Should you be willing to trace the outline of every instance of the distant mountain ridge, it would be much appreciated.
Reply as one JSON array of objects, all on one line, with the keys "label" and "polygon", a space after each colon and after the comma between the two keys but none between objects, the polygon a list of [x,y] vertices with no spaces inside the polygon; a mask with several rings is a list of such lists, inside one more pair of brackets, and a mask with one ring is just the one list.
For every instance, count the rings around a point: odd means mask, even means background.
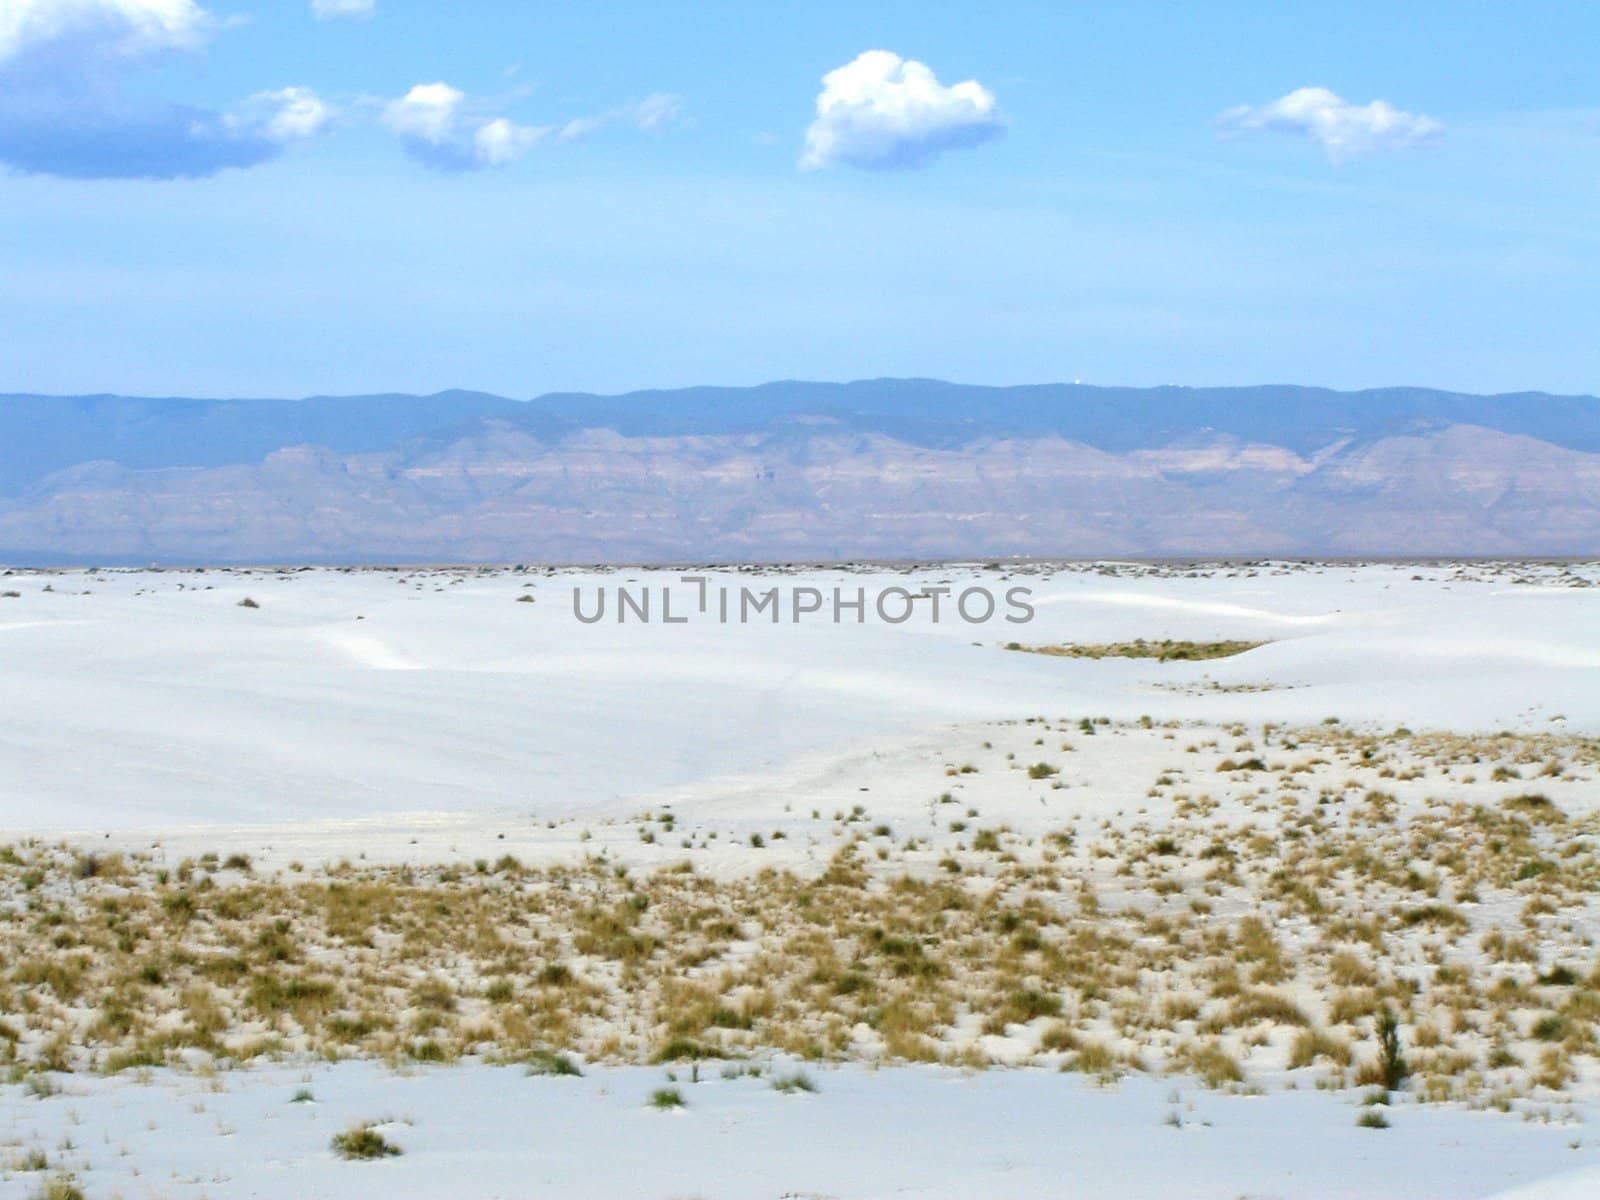
[{"label": "distant mountain ridge", "polygon": [[1061,383],[991,387],[918,379],[880,379],[845,383],[782,381],[750,387],[697,387],[621,394],[551,393],[523,401],[457,389],[425,396],[395,393],[295,399],[221,399],[0,395],[0,494],[76,463],[103,459],[136,468],[221,465],[254,461],[283,446],[314,443],[339,453],[372,453],[418,438],[444,439],[483,418],[496,417],[544,438],[600,426],[630,437],[750,433],[796,418],[825,418],[857,432],[881,433],[917,445],[948,447],[987,437],[1051,433],[1119,454],[1208,431],[1278,445],[1306,454],[1345,437],[1360,439],[1462,423],[1535,437],[1568,448],[1600,453],[1600,398],[1532,392],[1486,396],[1417,388],[1389,388],[1352,392],[1287,385],[1216,388],[1128,388]]},{"label": "distant mountain ridge", "polygon": [[219,466],[256,461],[287,445],[316,444],[343,453],[372,453],[429,433],[441,433],[459,423],[496,415],[511,417],[518,413],[517,402],[481,393],[451,391],[429,396],[393,394],[341,397],[311,397],[299,400],[154,398],[99,395],[57,397],[28,394],[0,395],[0,495],[12,493],[66,467],[89,461],[108,461],[136,469]]},{"label": "distant mountain ridge", "polygon": [[749,388],[694,388],[604,396],[559,392],[524,401],[467,391],[286,400],[0,396],[0,560],[174,561],[605,560],[1226,553],[1600,553],[1600,399],[1537,393],[1479,396],[1410,387],[1354,392],[1287,386],[1135,389],[1056,384],[992,388],[914,378],[841,383],[778,382]]},{"label": "distant mountain ridge", "polygon": [[[989,387],[920,379],[881,379],[840,384],[781,382],[750,388],[708,388],[637,392],[615,397],[556,393],[528,402],[540,420],[582,413],[582,425],[605,425],[629,435],[679,435],[697,432],[741,432],[795,415],[818,414],[918,445],[954,446],[982,437],[1054,434],[1118,454],[1206,431],[1266,442],[1307,454],[1345,436],[1362,440],[1430,425],[1470,424],[1532,436],[1569,448],[1600,452],[1600,398],[1529,393],[1481,396],[1417,388],[1391,388],[1352,392],[1286,385],[1216,388],[1161,387],[1133,388],[1054,384]],[[696,428],[696,420],[708,421],[714,428]]]}]

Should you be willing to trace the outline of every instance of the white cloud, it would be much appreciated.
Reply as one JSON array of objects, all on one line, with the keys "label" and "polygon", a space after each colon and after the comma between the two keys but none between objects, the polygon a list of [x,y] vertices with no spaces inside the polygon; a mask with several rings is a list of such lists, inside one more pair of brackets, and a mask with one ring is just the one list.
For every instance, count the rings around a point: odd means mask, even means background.
[{"label": "white cloud", "polygon": [[647,98],[631,109],[633,122],[640,131],[652,134],[663,133],[682,118],[682,103],[678,97],[670,94],[658,93]]},{"label": "white cloud", "polygon": [[943,150],[976,146],[1003,133],[1005,123],[994,95],[974,79],[944,87],[927,65],[881,49],[863,53],[850,63],[827,73],[816,101],[816,116],[807,130],[800,165],[805,170],[841,165],[878,168],[922,166]]},{"label": "white cloud", "polygon": [[603,116],[586,117],[570,119],[560,126],[556,134],[556,139],[562,143],[581,140],[590,136],[604,127],[608,122],[608,117]]},{"label": "white cloud", "polygon": [[1337,164],[1367,153],[1408,149],[1436,140],[1443,132],[1443,124],[1428,116],[1401,111],[1382,99],[1363,105],[1350,104],[1332,91],[1322,87],[1303,87],[1261,107],[1240,106],[1225,112],[1219,120],[1225,129],[1241,132],[1279,132],[1306,137],[1322,146],[1331,162]]},{"label": "white cloud", "polygon": [[403,137],[410,137],[437,144],[445,140],[454,130],[457,112],[465,98],[465,93],[442,82],[414,85],[405,96],[390,103],[385,110],[384,119],[392,130]]},{"label": "white cloud", "polygon": [[322,131],[334,115],[332,108],[310,88],[297,86],[254,94],[234,120],[240,128],[247,129],[279,144],[310,138]]},{"label": "white cloud", "polygon": [[593,116],[571,119],[560,127],[556,135],[558,141],[569,142],[583,139],[609,126],[625,124],[645,133],[656,135],[663,134],[682,118],[682,103],[679,97],[665,93],[656,93],[637,103],[618,107]]},{"label": "white cloud", "polygon": [[385,108],[383,121],[399,138],[409,153],[431,166],[451,170],[504,166],[518,159],[550,132],[544,128],[520,125],[504,117],[491,117],[475,113],[464,92],[442,82],[417,85]]},{"label": "white cloud", "polygon": [[556,127],[523,125],[492,113],[485,105],[444,82],[415,85],[406,95],[386,105],[382,120],[400,139],[407,152],[428,165],[447,170],[458,170],[505,166],[518,160],[540,142],[569,143],[582,140],[611,125],[626,124],[644,132],[661,133],[679,119],[682,106],[676,97],[664,94],[652,95],[641,102],[589,116],[570,119]]},{"label": "white cloud", "polygon": [[311,0],[311,11],[316,18],[324,20],[342,18],[366,18],[372,16],[376,8],[376,0]]},{"label": "white cloud", "polygon": [[328,108],[306,88],[287,88],[253,97],[233,112],[219,112],[191,105],[167,102],[124,86],[124,79],[163,55],[198,50],[220,24],[194,0],[0,0],[0,162],[21,171],[75,178],[180,178],[212,175],[225,168],[255,165],[276,157],[284,143],[312,135],[328,120]]},{"label": "white cloud", "polygon": [[547,133],[545,129],[519,125],[503,117],[488,121],[478,128],[473,137],[474,154],[477,161],[486,166],[503,166],[518,160]]},{"label": "white cloud", "polygon": [[68,45],[78,54],[91,53],[109,57],[135,58],[167,50],[193,49],[201,43],[213,23],[211,17],[192,0],[0,0],[0,62],[9,62],[41,50]]}]

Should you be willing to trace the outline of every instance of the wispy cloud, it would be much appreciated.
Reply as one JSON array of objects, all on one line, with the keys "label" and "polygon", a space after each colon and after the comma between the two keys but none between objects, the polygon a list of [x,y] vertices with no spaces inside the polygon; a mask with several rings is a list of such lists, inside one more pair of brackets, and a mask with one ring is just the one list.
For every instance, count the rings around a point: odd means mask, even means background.
[{"label": "wispy cloud", "polygon": [[579,140],[590,136],[609,126],[620,125],[630,126],[641,132],[656,134],[664,133],[681,119],[682,105],[679,98],[669,94],[661,93],[650,96],[638,103],[615,108],[594,116],[572,119],[561,125],[557,131],[557,139],[564,142]]},{"label": "wispy cloud", "polygon": [[1224,130],[1232,133],[1275,132],[1307,138],[1321,146],[1332,163],[1339,164],[1361,155],[1410,149],[1436,141],[1443,134],[1443,125],[1431,117],[1399,110],[1385,100],[1374,100],[1364,105],[1351,104],[1329,89],[1303,86],[1270,103],[1259,107],[1241,106],[1228,110],[1218,120]]},{"label": "wispy cloud", "polygon": [[884,50],[871,50],[825,75],[816,103],[816,115],[806,132],[801,169],[817,169],[841,165],[874,168],[918,167],[947,150],[976,146],[1000,135],[1006,126],[994,94],[973,79],[945,87],[927,65]]},{"label": "wispy cloud", "polygon": [[376,8],[375,0],[311,0],[311,11],[316,18],[323,20],[343,18],[367,18],[372,16]]},{"label": "wispy cloud", "polygon": [[681,104],[675,96],[655,94],[640,102],[550,125],[524,125],[493,111],[494,104],[473,98],[445,82],[418,84],[383,109],[383,122],[399,139],[408,153],[430,167],[447,170],[467,170],[506,166],[521,159],[528,151],[543,142],[570,143],[583,140],[610,126],[624,125],[648,133],[662,133],[681,118]]}]

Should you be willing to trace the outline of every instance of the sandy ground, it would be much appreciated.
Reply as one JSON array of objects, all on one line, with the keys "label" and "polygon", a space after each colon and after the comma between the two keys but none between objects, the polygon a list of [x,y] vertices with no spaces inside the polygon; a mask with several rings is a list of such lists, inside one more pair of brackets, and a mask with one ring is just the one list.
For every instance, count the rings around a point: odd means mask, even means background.
[{"label": "sandy ground", "polygon": [[[8,829],[47,832],[303,823],[420,813],[508,812],[547,817],[626,814],[644,798],[744,779],[790,779],[941,736],[947,726],[1036,715],[1313,724],[1328,716],[1384,727],[1600,731],[1600,593],[1573,583],[1600,582],[1596,567],[1324,566],[1239,569],[1196,575],[1131,568],[1109,575],[1090,567],[1000,575],[975,568],[712,576],[733,587],[1029,586],[1037,615],[1029,625],[932,623],[924,610],[908,624],[580,624],[572,614],[572,588],[671,586],[681,572],[533,575],[510,572],[82,573],[0,576],[0,643],[0,693],[13,698],[0,729],[0,822]],[[999,651],[1003,643],[1102,642],[1139,638],[1248,638],[1272,643],[1240,657],[1203,664],[1068,660]]]},{"label": "sandy ground", "polygon": [[[704,874],[741,877],[768,865],[815,871],[857,830],[842,815],[894,828],[894,866],[925,873],[971,838],[951,829],[951,810],[1030,838],[1075,822],[1084,829],[1147,827],[1176,790],[1202,785],[1240,816],[1256,783],[1217,777],[1216,762],[1265,723],[1351,729],[1600,736],[1600,568],[1590,565],[1265,565],[1199,571],[1128,566],[712,573],[713,585],[1032,589],[1033,622],[782,623],[584,624],[573,618],[572,589],[675,586],[681,572],[343,571],[15,573],[1,577],[0,649],[0,828],[13,837],[34,836],[170,859],[245,852],[262,872],[341,861],[432,863],[513,855],[531,866],[595,858],[646,869],[690,857]],[[399,1072],[346,1062],[194,1075],[71,1077],[56,1097],[0,1085],[0,1109],[12,1148],[41,1147],[94,1195],[1009,1196],[1483,1196],[1594,1164],[1594,1102],[1563,1107],[1554,1122],[1399,1102],[1384,1133],[1354,1127],[1354,1093],[1219,1096],[1181,1080],[1129,1077],[1110,1090],[1041,1069],[963,1074],[933,1067],[820,1070],[817,1095],[781,1096],[756,1079],[685,1081],[686,1112],[650,1112],[643,1097],[664,1082],[662,1068],[596,1068],[580,1081],[528,1079],[482,1064]],[[1238,657],[1199,663],[1067,659],[1007,651],[1005,643],[1114,642],[1140,638],[1245,639],[1269,643]],[[340,1163],[327,1138],[347,1122],[391,1119],[404,1156],[379,1163]],[[1495,804],[1525,784],[1457,774],[1385,784],[1409,807],[1447,786],[1470,801]],[[1600,810],[1594,774],[1574,771],[1551,789],[1570,814]],[[1600,1194],[1592,1176],[1526,1193],[1531,1198]],[[0,1195],[29,1195],[45,1175],[9,1169]],[[1307,786],[1340,786],[1349,764],[1313,769]],[[676,819],[671,839],[640,837],[664,811]],[[1059,774],[1032,780],[1023,767],[1041,759]],[[301,1085],[317,1103],[287,1103]]]},{"label": "sandy ground", "polygon": [[[816,1093],[780,1095],[765,1078],[721,1079],[711,1067],[696,1084],[677,1072],[684,1109],[656,1112],[646,1101],[666,1080],[661,1069],[594,1069],[580,1079],[527,1078],[516,1069],[467,1065],[395,1074],[369,1064],[222,1074],[210,1080],[178,1075],[71,1088],[63,1097],[9,1106],[7,1140],[48,1147],[53,1162],[79,1170],[98,1196],[435,1197],[793,1197],[1117,1197],[1146,1200],[1297,1196],[1362,1200],[1380,1197],[1457,1200],[1600,1163],[1600,1143],[1586,1127],[1520,1121],[1435,1107],[1397,1107],[1381,1133],[1355,1127],[1353,1099],[1306,1091],[1265,1099],[1221,1096],[1178,1080],[1132,1079],[1106,1090],[1074,1077],[1036,1071],[961,1073],[940,1068],[809,1070]],[[342,1162],[327,1148],[331,1134],[370,1121],[404,1153],[381,1162]],[[0,1195],[27,1195],[28,1173],[0,1180]],[[302,1088],[315,1100],[292,1103]]]}]

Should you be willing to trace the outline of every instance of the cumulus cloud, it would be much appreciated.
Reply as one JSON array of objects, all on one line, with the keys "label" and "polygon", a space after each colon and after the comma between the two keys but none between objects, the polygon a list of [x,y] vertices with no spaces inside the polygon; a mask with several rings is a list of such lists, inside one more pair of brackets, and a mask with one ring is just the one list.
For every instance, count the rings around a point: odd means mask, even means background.
[{"label": "cumulus cloud", "polygon": [[1006,126],[994,94],[973,79],[945,87],[927,65],[881,49],[863,53],[853,61],[826,74],[816,102],[816,116],[807,130],[800,165],[805,170],[844,165],[873,168],[921,167],[942,151],[976,146],[1000,135]]},{"label": "cumulus cloud", "polygon": [[397,135],[435,144],[443,140],[453,131],[457,112],[465,98],[465,93],[442,82],[416,85],[404,96],[390,103],[385,111],[385,121]]},{"label": "cumulus cloud", "polygon": [[368,18],[375,12],[376,6],[375,0],[311,0],[311,11],[316,18],[323,20],[342,18]]},{"label": "cumulus cloud", "polygon": [[413,86],[406,94],[385,106],[383,122],[398,136],[406,151],[427,165],[446,170],[463,170],[507,165],[523,156],[532,146],[550,134],[548,128],[520,125],[504,117],[493,117],[477,112],[463,92],[441,81]]},{"label": "cumulus cloud", "polygon": [[516,162],[540,142],[569,143],[584,139],[609,126],[625,124],[647,133],[660,133],[680,119],[681,106],[676,97],[662,94],[596,115],[574,118],[553,126],[521,124],[492,112],[492,106],[473,99],[445,82],[414,85],[405,95],[389,103],[383,111],[383,122],[400,140],[407,152],[428,166],[445,170],[467,170],[506,166]]},{"label": "cumulus cloud", "polygon": [[1308,138],[1321,146],[1335,165],[1369,153],[1410,149],[1436,140],[1443,133],[1443,125],[1433,118],[1400,110],[1383,100],[1375,100],[1365,105],[1351,104],[1327,88],[1305,86],[1261,107],[1240,106],[1223,113],[1220,122],[1224,129],[1234,132],[1279,132]]},{"label": "cumulus cloud", "polygon": [[478,127],[473,136],[473,150],[476,161],[485,166],[502,166],[515,162],[544,137],[547,131],[540,128],[519,125],[504,117],[493,119]]},{"label": "cumulus cloud", "polygon": [[166,50],[194,48],[202,42],[213,21],[193,0],[7,0],[0,4],[0,63],[14,62],[31,54],[65,52],[69,55],[133,59]]},{"label": "cumulus cloud", "polygon": [[292,86],[254,94],[230,120],[236,129],[264,137],[270,141],[281,144],[307,139],[321,132],[334,116],[333,109],[310,88]]},{"label": "cumulus cloud", "polygon": [[291,88],[251,98],[238,112],[225,113],[128,94],[122,86],[124,76],[169,54],[199,49],[215,26],[213,18],[193,0],[0,0],[0,162],[22,171],[76,178],[169,178],[207,176],[225,168],[249,166],[276,156],[284,143],[310,135],[326,122],[328,111],[309,89]]}]

